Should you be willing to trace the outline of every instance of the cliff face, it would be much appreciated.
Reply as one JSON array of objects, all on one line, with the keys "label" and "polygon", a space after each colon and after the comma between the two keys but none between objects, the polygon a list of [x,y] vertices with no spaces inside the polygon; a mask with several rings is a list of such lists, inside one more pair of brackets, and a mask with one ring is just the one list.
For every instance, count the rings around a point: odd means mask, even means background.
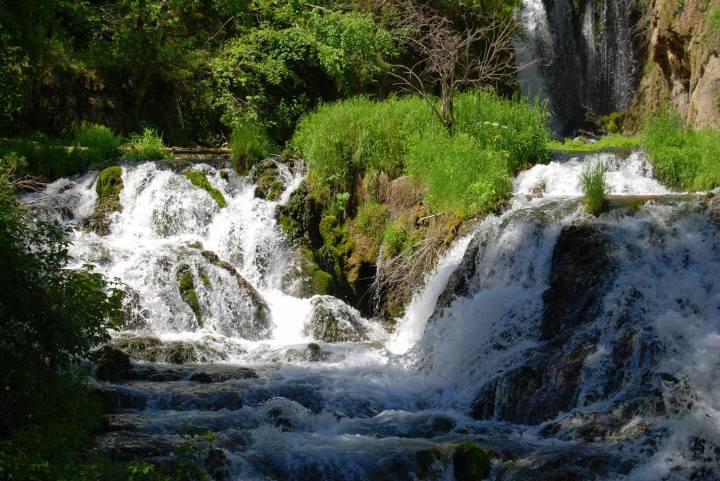
[{"label": "cliff face", "polygon": [[711,127],[720,128],[720,0],[650,0],[646,14],[644,34],[648,43],[648,55],[639,87],[628,110],[625,125],[626,129],[636,130],[647,114],[656,112],[668,104],[674,106],[687,123],[702,128]]}]

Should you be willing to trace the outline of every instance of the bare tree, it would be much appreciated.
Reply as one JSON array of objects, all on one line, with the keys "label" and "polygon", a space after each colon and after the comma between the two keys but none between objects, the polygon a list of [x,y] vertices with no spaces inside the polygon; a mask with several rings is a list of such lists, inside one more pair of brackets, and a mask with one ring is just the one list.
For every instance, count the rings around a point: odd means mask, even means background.
[{"label": "bare tree", "polygon": [[[399,0],[395,7],[398,14],[398,26],[406,31],[405,44],[418,54],[419,60],[413,65],[395,65],[392,74],[397,80],[396,85],[403,90],[420,96],[426,100],[446,129],[452,134],[454,117],[454,95],[460,88],[472,86],[494,85],[503,81],[514,80],[520,68],[515,59],[512,42],[517,22],[512,17],[491,15],[459,27],[446,17],[439,14],[427,5],[405,0]],[[439,107],[436,101],[435,93],[439,94]]]}]

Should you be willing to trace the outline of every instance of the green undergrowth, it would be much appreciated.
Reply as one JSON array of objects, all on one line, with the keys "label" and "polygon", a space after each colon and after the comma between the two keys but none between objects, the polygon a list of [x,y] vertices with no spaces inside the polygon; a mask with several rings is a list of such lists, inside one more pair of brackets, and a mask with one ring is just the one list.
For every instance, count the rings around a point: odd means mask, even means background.
[{"label": "green undergrowth", "polygon": [[219,190],[212,186],[203,172],[197,171],[189,171],[182,174],[184,175],[193,185],[206,191],[215,201],[220,208],[226,207],[227,203],[225,198]]},{"label": "green undergrowth", "polygon": [[646,124],[643,139],[643,145],[651,159],[655,168],[655,172],[658,177],[672,187],[688,191],[709,190],[720,186],[720,133],[713,130],[696,130],[690,127],[685,127],[681,119],[676,113],[668,111],[650,118]]},{"label": "green undergrowth", "polygon": [[271,143],[265,131],[259,124],[247,121],[243,121],[237,123],[233,129],[228,145],[231,151],[230,158],[236,171],[243,175],[249,171],[252,166],[269,152]]},{"label": "green undergrowth", "polygon": [[567,152],[590,153],[614,149],[634,149],[643,147],[643,140],[641,136],[626,136],[619,134],[610,134],[600,138],[594,142],[590,142],[576,139],[558,140],[554,140],[548,143],[549,150],[555,150]]}]

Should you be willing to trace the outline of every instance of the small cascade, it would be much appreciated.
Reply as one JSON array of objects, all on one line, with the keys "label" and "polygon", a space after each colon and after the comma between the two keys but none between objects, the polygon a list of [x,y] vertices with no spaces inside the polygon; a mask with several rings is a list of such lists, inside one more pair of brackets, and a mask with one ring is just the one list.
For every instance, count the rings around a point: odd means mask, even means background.
[{"label": "small cascade", "polygon": [[627,0],[582,0],[578,2],[570,0],[525,0],[517,16],[523,30],[516,42],[519,64],[528,66],[520,72],[521,87],[528,98],[548,99],[553,115],[553,129],[560,135],[568,135],[585,124],[586,108],[599,115],[625,110],[630,103],[639,79],[638,42],[636,27],[640,18],[633,3]]},{"label": "small cascade", "polygon": [[[111,214],[109,235],[99,236],[83,227],[98,200],[94,190],[95,174],[59,181],[27,199],[38,214],[74,227],[72,253],[78,264],[86,263],[127,285],[126,305],[131,322],[112,342],[134,357],[129,370],[107,374],[98,371],[94,388],[118,407],[95,444],[114,459],[131,460],[141,453],[160,465],[172,464],[177,451],[191,442],[198,461],[216,480],[452,480],[454,447],[469,439],[494,452],[491,481],[526,479],[595,479],[599,481],[720,481],[720,395],[713,377],[720,367],[720,243],[717,202],[698,196],[678,196],[658,182],[644,153],[604,153],[560,158],[524,171],[514,181],[512,198],[504,212],[483,218],[447,251],[415,295],[392,335],[334,296],[294,297],[294,250],[274,221],[274,211],[302,181],[302,170],[278,164],[283,190],[275,202],[257,198],[253,176],[243,177],[227,170],[194,165],[227,200],[224,208],[170,165],[153,162],[123,165],[122,211]],[[581,204],[580,176],[588,164],[605,164],[607,187],[613,197],[611,209],[598,217],[587,215]]]}]

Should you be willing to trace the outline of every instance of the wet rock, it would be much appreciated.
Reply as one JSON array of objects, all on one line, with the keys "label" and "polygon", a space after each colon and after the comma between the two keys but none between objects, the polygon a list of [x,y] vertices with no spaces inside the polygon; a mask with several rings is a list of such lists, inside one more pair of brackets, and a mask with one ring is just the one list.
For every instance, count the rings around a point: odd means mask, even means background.
[{"label": "wet rock", "polygon": [[265,413],[266,418],[269,423],[279,428],[283,431],[289,431],[299,426],[302,422],[303,418],[309,415],[310,411],[299,403],[283,398],[274,398],[263,403],[262,409]]},{"label": "wet rock", "polygon": [[169,399],[161,401],[161,405],[168,409],[183,410],[217,410],[222,409],[237,410],[242,408],[244,404],[242,396],[241,387],[233,384],[219,383],[215,384],[194,384],[176,385],[166,391],[169,393]]},{"label": "wet rock", "polygon": [[148,322],[149,312],[143,305],[139,292],[134,289],[127,287],[122,296],[122,307],[121,316],[118,320],[118,329],[125,330],[141,331],[148,328]]},{"label": "wet rock", "polygon": [[307,334],[311,335],[316,339],[328,342],[357,342],[369,340],[367,328],[363,323],[360,313],[340,300],[330,296],[319,296],[312,299],[312,313],[309,321],[305,329]]},{"label": "wet rock", "polygon": [[178,364],[214,362],[227,359],[224,354],[203,341],[194,342],[186,341],[174,341],[164,342],[152,336],[141,336],[137,337],[122,337],[112,341],[115,347],[126,352],[135,359],[143,361],[163,363]]},{"label": "wet rock", "polygon": [[98,450],[116,461],[127,462],[139,459],[143,459],[156,458],[162,456],[169,456],[186,443],[186,439],[178,435],[152,434],[119,431],[109,433],[102,435],[96,439],[96,445]]},{"label": "wet rock", "polygon": [[541,339],[548,340],[578,326],[592,321],[597,314],[602,297],[614,280],[615,266],[609,255],[610,242],[602,233],[588,225],[573,225],[563,228],[554,250],[550,278],[550,288],[543,294],[544,310],[541,325]]},{"label": "wet rock", "polygon": [[453,454],[453,471],[456,481],[477,481],[485,479],[490,474],[491,465],[489,456],[476,444],[468,442],[458,446]]},{"label": "wet rock", "polygon": [[190,381],[208,384],[215,382],[212,377],[208,374],[203,372],[198,372],[200,373],[193,373],[189,379]]},{"label": "wet rock", "polygon": [[109,346],[104,346],[98,350],[93,352],[90,356],[92,360],[98,364],[95,375],[99,380],[115,382],[124,379],[132,367],[130,361],[130,357],[122,351],[116,348]]},{"label": "wet rock", "polygon": [[276,159],[272,158],[266,158],[255,165],[250,174],[251,181],[256,184],[255,192],[255,196],[259,198],[274,201],[278,199],[285,189],[285,185],[282,178]]},{"label": "wet rock", "polygon": [[323,350],[317,343],[309,343],[305,349],[289,349],[286,354],[287,361],[301,361],[318,362],[325,361],[330,358],[330,353]]},{"label": "wet rock", "polygon": [[212,264],[225,270],[233,276],[236,280],[239,288],[244,295],[247,296],[249,305],[251,310],[249,314],[250,319],[243,319],[243,325],[232,326],[233,332],[240,334],[244,339],[255,340],[265,339],[269,336],[270,330],[270,309],[259,293],[245,278],[241,276],[233,266],[229,263],[220,259],[214,252],[206,250],[202,252],[203,257]]},{"label": "wet rock", "polygon": [[203,326],[201,309],[196,290],[192,273],[189,265],[185,264],[181,264],[176,271],[176,279],[179,291],[182,299],[190,308],[194,314],[199,327]]},{"label": "wet rock", "polygon": [[100,400],[105,412],[111,413],[121,409],[134,409],[141,410],[146,407],[147,401],[144,396],[136,392],[119,387],[121,386],[94,385],[92,389],[95,396]]},{"label": "wet rock", "polygon": [[222,449],[211,447],[208,451],[204,464],[206,470],[209,476],[215,481],[225,481],[231,478],[231,465],[229,460]]}]

